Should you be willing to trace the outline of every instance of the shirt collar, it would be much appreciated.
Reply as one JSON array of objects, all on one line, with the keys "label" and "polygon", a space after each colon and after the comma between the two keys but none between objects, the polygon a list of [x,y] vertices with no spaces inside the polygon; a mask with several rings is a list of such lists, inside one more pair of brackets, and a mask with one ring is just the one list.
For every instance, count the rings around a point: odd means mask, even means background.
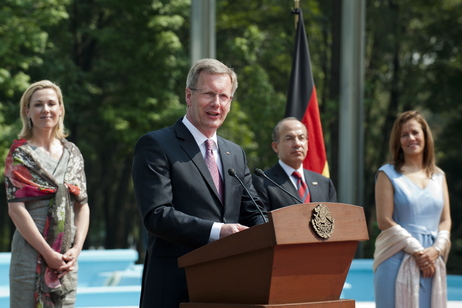
[{"label": "shirt collar", "polygon": [[292,173],[295,171],[298,171],[300,174],[304,182],[305,181],[306,183],[304,176],[304,172],[303,165],[301,165],[299,169],[295,169],[283,162],[284,161],[279,160],[279,163],[282,168],[286,173],[289,177],[289,178],[292,177]]},{"label": "shirt collar", "polygon": [[216,131],[214,134],[211,138],[208,138],[204,135],[188,120],[186,115],[185,115],[182,120],[183,123],[193,136],[197,144],[200,148],[205,141],[205,140],[209,139],[213,140],[215,145],[216,149],[218,149],[217,136]]}]

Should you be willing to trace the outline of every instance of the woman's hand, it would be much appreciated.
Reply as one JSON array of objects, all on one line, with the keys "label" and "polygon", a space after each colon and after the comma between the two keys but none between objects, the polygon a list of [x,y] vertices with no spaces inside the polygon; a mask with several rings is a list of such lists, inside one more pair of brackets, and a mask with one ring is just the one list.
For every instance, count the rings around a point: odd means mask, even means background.
[{"label": "woman's hand", "polygon": [[429,278],[433,277],[436,271],[434,264],[431,264],[429,263],[420,268],[422,272],[422,277],[425,278]]},{"label": "woman's hand", "polygon": [[65,268],[67,264],[66,261],[61,253],[54,251],[50,253],[43,256],[47,265],[50,269],[55,271],[56,274],[60,275],[62,271],[62,268]]},{"label": "woman's hand", "polygon": [[424,249],[413,254],[413,256],[415,259],[417,264],[422,272],[422,276],[425,278],[433,277],[436,271],[434,264],[439,256],[439,254],[437,250],[433,247],[429,247]]},{"label": "woman's hand", "polygon": [[69,249],[63,256],[64,261],[66,262],[66,266],[60,270],[66,270],[70,271],[74,270],[75,264],[80,253],[80,249],[79,251],[78,249],[73,247],[74,248]]},{"label": "woman's hand", "polygon": [[62,255],[62,257],[65,263],[65,265],[61,267],[60,268],[58,272],[58,277],[60,278],[65,275],[74,270],[75,268],[75,264],[80,253],[80,250],[76,248],[70,248],[66,253]]},{"label": "woman's hand", "polygon": [[46,257],[44,257],[47,264],[50,269],[54,271],[56,275],[60,278],[67,274],[75,269],[75,263],[79,254],[80,254],[80,249],[72,248],[63,254],[57,253],[59,252],[54,252]]}]

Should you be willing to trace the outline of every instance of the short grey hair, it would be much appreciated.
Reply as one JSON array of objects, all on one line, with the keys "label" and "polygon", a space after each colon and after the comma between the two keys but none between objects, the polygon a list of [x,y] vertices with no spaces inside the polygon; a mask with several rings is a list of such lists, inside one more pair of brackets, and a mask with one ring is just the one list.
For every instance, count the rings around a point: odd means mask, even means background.
[{"label": "short grey hair", "polygon": [[196,88],[199,78],[201,72],[206,72],[212,74],[225,74],[229,75],[232,83],[231,96],[233,96],[238,86],[237,75],[232,68],[230,68],[221,62],[215,59],[205,58],[194,63],[189,72],[187,77],[186,84],[186,88]]}]

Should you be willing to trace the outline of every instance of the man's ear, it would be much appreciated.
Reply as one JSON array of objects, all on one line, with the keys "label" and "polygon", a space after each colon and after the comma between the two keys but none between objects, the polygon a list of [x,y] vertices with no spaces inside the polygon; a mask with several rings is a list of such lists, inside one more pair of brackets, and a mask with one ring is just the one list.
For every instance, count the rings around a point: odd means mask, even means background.
[{"label": "man's ear", "polygon": [[186,102],[188,107],[191,106],[191,100],[192,90],[188,88],[186,88],[185,91],[185,100]]},{"label": "man's ear", "polygon": [[278,154],[279,154],[278,145],[278,143],[276,142],[272,142],[271,146],[272,146],[274,152]]}]

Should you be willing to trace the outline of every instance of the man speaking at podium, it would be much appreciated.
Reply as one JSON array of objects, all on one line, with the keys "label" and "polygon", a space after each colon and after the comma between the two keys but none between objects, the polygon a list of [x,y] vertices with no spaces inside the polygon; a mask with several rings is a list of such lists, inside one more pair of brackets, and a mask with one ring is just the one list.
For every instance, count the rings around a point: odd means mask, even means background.
[{"label": "man speaking at podium", "polygon": [[332,180],[315,172],[303,169],[303,163],[308,151],[308,137],[306,126],[294,117],[289,117],[282,120],[275,126],[272,137],[273,138],[272,147],[274,151],[279,157],[279,161],[272,167],[263,172],[256,170],[256,175],[253,176],[253,184],[260,198],[268,211],[295,204],[314,202],[337,202],[337,195]]},{"label": "man speaking at podium", "polygon": [[187,107],[186,116],[178,120],[173,126],[145,134],[138,141],[135,148],[132,174],[136,199],[143,223],[148,232],[148,245],[143,274],[140,308],[166,308],[179,307],[180,303],[189,301],[184,268],[178,268],[177,258],[192,250],[218,239],[264,222],[266,217],[258,207],[258,198],[252,184],[251,174],[248,168],[245,153],[241,147],[216,135],[216,132],[228,114],[233,96],[238,84],[234,71],[215,59],[201,59],[194,64],[187,77],[185,96]]}]

